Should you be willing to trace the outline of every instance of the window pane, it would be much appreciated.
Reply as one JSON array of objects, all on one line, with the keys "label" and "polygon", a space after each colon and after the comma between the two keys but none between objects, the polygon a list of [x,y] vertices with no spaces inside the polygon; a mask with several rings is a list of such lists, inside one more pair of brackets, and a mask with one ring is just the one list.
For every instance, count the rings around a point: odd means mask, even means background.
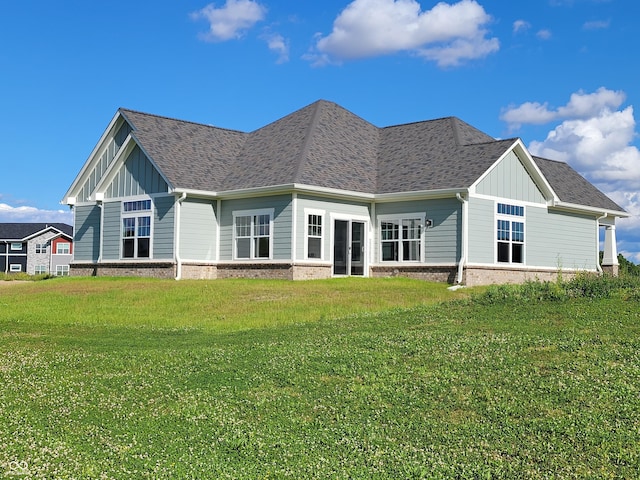
[{"label": "window pane", "polygon": [[382,242],[382,261],[398,261],[398,242]]},{"label": "window pane", "polygon": [[510,244],[508,243],[502,242],[498,242],[497,249],[498,262],[509,262],[509,248]]},{"label": "window pane", "polygon": [[310,237],[308,240],[308,258],[321,258],[321,239],[316,237],[317,238]]},{"label": "window pane", "polygon": [[141,237],[149,237],[150,235],[150,224],[151,224],[149,215],[144,217],[138,217],[138,236]]},{"label": "window pane", "polygon": [[382,240],[391,240],[398,239],[399,233],[399,225],[395,223],[391,222],[381,222],[381,234]]},{"label": "window pane", "polygon": [[524,248],[523,244],[518,244],[514,243],[513,245],[512,243],[512,260],[511,258],[512,263],[523,263],[524,260],[523,256],[524,258],[523,252]]},{"label": "window pane", "polygon": [[126,258],[133,258],[134,256],[134,239],[132,238],[125,238],[127,239],[123,239],[123,257]]},{"label": "window pane", "polygon": [[269,237],[260,237],[255,239],[256,243],[255,252],[255,256],[258,258],[269,258]]},{"label": "window pane", "polygon": [[238,238],[236,242],[237,242],[237,258],[250,258],[250,254],[251,240],[250,238]]},{"label": "window pane", "polygon": [[139,238],[137,242],[138,242],[138,252],[137,257],[140,258],[148,258],[150,255],[150,239],[148,238]]},{"label": "window pane", "polygon": [[251,234],[251,216],[241,216],[236,218],[236,236],[241,237],[249,237]]},{"label": "window pane", "polygon": [[419,239],[420,235],[420,226],[419,228],[420,220],[418,219],[403,219],[403,239]]},{"label": "window pane", "polygon": [[524,223],[520,222],[512,222],[512,240],[515,242],[524,242]]},{"label": "window pane", "polygon": [[419,261],[419,241],[403,241],[403,260],[408,261]]},{"label": "window pane", "polygon": [[135,236],[135,218],[124,218],[123,221],[123,232],[122,236],[126,238]]},{"label": "window pane", "polygon": [[497,239],[503,241],[508,241],[510,237],[510,222],[508,221],[502,220],[498,220],[497,223]]}]

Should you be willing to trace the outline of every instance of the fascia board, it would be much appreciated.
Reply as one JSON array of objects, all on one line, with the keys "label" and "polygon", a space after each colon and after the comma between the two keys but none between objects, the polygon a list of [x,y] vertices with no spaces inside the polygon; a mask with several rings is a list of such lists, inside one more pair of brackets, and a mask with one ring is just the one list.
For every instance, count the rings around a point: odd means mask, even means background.
[{"label": "fascia board", "polygon": [[91,170],[101,156],[101,154],[107,146],[105,141],[118,123],[120,119],[126,121],[120,111],[117,111],[97,143],[80,171],[65,194],[60,203],[63,204],[70,204],[68,200],[71,197],[76,197],[77,193],[78,187],[84,183],[84,178]]},{"label": "fascia board", "polygon": [[548,208],[571,212],[593,214],[600,216],[605,215],[611,217],[627,218],[631,216],[631,214],[625,211],[611,210],[564,202],[556,202]]},{"label": "fascia board", "polygon": [[466,188],[457,188],[453,189],[445,189],[431,190],[415,191],[391,193],[379,194],[375,195],[375,201],[379,203],[405,201],[409,201],[421,199],[438,199],[455,197],[458,194],[468,194],[469,190]]},{"label": "fascia board", "polygon": [[51,238],[56,238],[60,236],[68,236],[58,229],[52,226],[50,226],[45,228],[31,234],[23,238],[25,239],[22,240],[29,240],[45,233],[46,232],[50,231],[55,233],[54,237]]}]

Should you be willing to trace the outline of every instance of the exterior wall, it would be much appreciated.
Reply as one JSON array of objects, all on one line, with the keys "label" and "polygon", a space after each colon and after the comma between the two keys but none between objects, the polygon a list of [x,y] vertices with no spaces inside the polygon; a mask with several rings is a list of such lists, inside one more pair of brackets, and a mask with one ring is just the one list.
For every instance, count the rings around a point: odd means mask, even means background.
[{"label": "exterior wall", "polygon": [[[35,274],[35,267],[41,265],[46,267],[48,273],[52,273],[50,261],[53,251],[52,238],[56,235],[48,231],[41,234],[28,240],[27,245],[27,252],[28,252],[26,268],[25,272],[32,275]],[[44,245],[44,252],[40,253],[36,253],[36,244]]]},{"label": "exterior wall", "polygon": [[97,261],[99,257],[100,243],[100,230],[101,226],[100,219],[100,207],[96,205],[83,205],[74,207],[74,240],[73,261]]},{"label": "exterior wall", "polygon": [[454,283],[458,269],[454,266],[428,266],[420,265],[396,267],[392,266],[376,265],[371,268],[371,277],[393,277],[398,276],[421,280],[436,282]]},{"label": "exterior wall", "polygon": [[165,259],[172,259],[174,258],[175,198],[172,196],[157,196],[152,198],[153,213],[152,236],[153,260]]},{"label": "exterior wall", "polygon": [[292,217],[291,195],[278,195],[243,199],[222,201],[220,216],[220,261],[233,261],[234,248],[233,241],[233,212],[241,210],[256,210],[270,208],[274,208],[273,229],[272,235],[273,241],[272,260],[291,260]]},{"label": "exterior wall", "polygon": [[162,177],[147,158],[139,147],[135,146],[105,191],[105,198],[110,198],[125,197],[157,193],[166,193],[168,190],[168,186]]},{"label": "exterior wall", "polygon": [[[457,263],[461,255],[460,230],[461,232],[461,212],[462,204],[455,198],[448,199],[425,200],[409,202],[387,203],[376,204],[376,216],[420,212],[425,212],[426,218],[433,221],[433,227],[425,228],[423,233],[425,246],[424,255],[424,263],[431,264],[450,264]],[[374,227],[375,235],[373,241],[374,247],[374,262],[379,262],[380,267],[384,265],[380,260],[380,241],[378,229],[378,221],[376,217]]]},{"label": "exterior wall", "polygon": [[527,171],[514,152],[511,151],[496,165],[487,174],[476,186],[476,192],[480,194],[517,200],[525,202],[541,203],[545,203],[545,198]]},{"label": "exterior wall", "polygon": [[[332,230],[330,223],[332,214],[348,217],[350,216],[370,218],[370,205],[367,203],[355,203],[305,195],[299,195],[297,199],[296,232],[296,250],[295,259],[298,261],[306,261],[305,254],[305,234],[307,226],[307,219],[305,215],[305,209],[319,210],[324,213],[324,224],[322,230],[322,240],[323,250],[321,263],[325,262],[330,265],[332,256],[331,248],[332,244],[331,234]],[[318,259],[312,259],[311,262],[318,263]]]},{"label": "exterior wall", "polygon": [[213,200],[186,198],[182,203],[180,207],[180,224],[179,228],[180,234],[179,244],[180,248],[180,258],[186,261],[190,260],[211,261],[216,261],[216,249],[217,221],[215,209],[217,201]]},{"label": "exterior wall", "polygon": [[96,164],[90,173],[77,198],[79,202],[85,202],[87,201],[107,169],[111,164],[124,142],[126,138],[131,131],[131,128],[126,121],[117,126],[114,134],[105,140],[104,145],[101,146],[102,151],[98,152],[99,158]]},{"label": "exterior wall", "polygon": [[597,221],[595,217],[591,217],[547,210],[542,208],[526,207],[525,244],[526,263],[533,266],[550,267],[565,269],[579,269],[596,270],[598,259],[598,240]]},{"label": "exterior wall", "polygon": [[474,266],[465,268],[463,284],[470,287],[484,285],[512,283],[510,284],[522,283],[529,281],[542,281],[555,282],[561,276],[563,280],[569,280],[580,272],[577,270],[566,270],[530,268],[522,269],[515,269],[507,267],[493,266]]},{"label": "exterior wall", "polygon": [[120,260],[121,222],[121,214],[122,206],[120,201],[111,201],[103,203],[103,220],[102,247],[102,260]]},{"label": "exterior wall", "polygon": [[494,211],[495,207],[495,201],[472,197],[469,199],[468,212],[468,237],[469,241],[468,250],[468,263],[474,263],[493,264],[495,260],[495,248],[496,236],[495,215]]}]

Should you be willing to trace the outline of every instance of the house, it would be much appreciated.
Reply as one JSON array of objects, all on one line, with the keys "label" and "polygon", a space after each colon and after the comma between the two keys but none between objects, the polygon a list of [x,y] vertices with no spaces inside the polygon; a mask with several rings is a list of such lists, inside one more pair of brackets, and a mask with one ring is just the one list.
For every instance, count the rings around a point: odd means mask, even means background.
[{"label": "house", "polygon": [[603,270],[598,259],[600,229],[605,229],[604,269],[617,270],[615,219],[629,215],[565,163],[532,156],[519,138],[497,140],[455,117],[379,128],[334,103],[320,100],[250,133],[231,130],[127,110],[119,109],[62,200],[73,208],[75,223],[72,275],[130,275],[184,278],[262,277],[296,279],[310,279],[343,276],[383,276],[400,275],[469,285],[554,278],[560,269],[565,273]]},{"label": "house", "polygon": [[63,223],[0,223],[0,273],[14,273],[25,272],[29,274],[45,274],[68,275],[73,252],[73,227]]}]

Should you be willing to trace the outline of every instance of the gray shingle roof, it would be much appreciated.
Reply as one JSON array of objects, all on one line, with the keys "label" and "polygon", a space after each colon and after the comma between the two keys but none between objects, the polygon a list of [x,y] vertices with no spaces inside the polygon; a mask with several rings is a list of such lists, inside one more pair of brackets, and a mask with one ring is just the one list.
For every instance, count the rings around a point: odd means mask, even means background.
[{"label": "gray shingle roof", "polygon": [[560,199],[561,201],[573,204],[601,208],[606,210],[619,211],[624,212],[624,209],[618,205],[583,177],[565,162],[556,161],[534,156],[533,159],[538,166],[549,183]]},{"label": "gray shingle roof", "polygon": [[22,240],[46,229],[51,226],[70,237],[73,235],[73,227],[67,224],[61,223],[0,223],[0,240]]},{"label": "gray shingle roof", "polygon": [[[229,130],[121,109],[121,113],[133,128],[132,134],[174,188],[220,192],[258,187],[297,184],[367,193],[385,193],[468,188],[514,143],[515,139],[497,140],[455,117],[451,117],[402,125],[379,128],[334,103],[320,100],[250,133]],[[624,211],[566,164],[536,158],[537,164],[562,201],[612,210]]]}]

